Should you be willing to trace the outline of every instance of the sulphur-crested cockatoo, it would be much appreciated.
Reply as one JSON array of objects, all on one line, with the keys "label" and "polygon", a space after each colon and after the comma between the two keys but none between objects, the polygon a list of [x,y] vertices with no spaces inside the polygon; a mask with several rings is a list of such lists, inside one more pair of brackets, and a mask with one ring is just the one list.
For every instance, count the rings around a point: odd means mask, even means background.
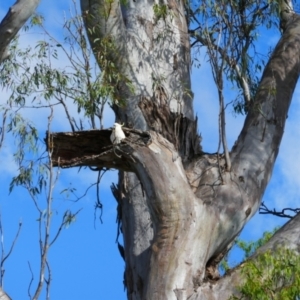
[{"label": "sulphur-crested cockatoo", "polygon": [[110,137],[111,142],[114,144],[119,144],[121,141],[122,140],[126,138],[126,137],[121,127],[124,126],[117,123],[114,123],[114,128]]}]

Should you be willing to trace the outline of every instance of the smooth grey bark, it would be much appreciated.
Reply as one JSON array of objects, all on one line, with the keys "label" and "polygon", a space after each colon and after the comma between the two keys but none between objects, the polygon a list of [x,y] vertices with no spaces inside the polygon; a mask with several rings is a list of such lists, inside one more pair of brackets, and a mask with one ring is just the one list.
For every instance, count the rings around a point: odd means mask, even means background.
[{"label": "smooth grey bark", "polygon": [[[108,2],[104,0],[82,0],[81,6],[91,44],[97,58],[97,39],[111,37],[116,46],[117,52],[109,57],[127,77],[135,88],[134,95],[127,91],[129,100],[122,109],[118,109],[117,116],[136,128],[144,130],[148,129],[150,124],[146,121],[140,106],[142,98],[149,99],[159,96],[163,97],[161,105],[167,105],[171,112],[182,114],[186,118],[194,119],[192,100],[190,93],[190,48],[184,9],[182,2],[172,1],[161,1],[159,5],[166,5],[173,15],[169,15],[164,19],[159,19],[155,16],[153,8],[154,2],[150,1],[128,1],[123,5],[116,1]],[[170,30],[164,30],[169,26]],[[124,89],[119,92],[124,93]]]},{"label": "smooth grey bark", "polygon": [[[130,299],[215,299],[220,299],[235,292],[235,286],[241,282],[238,270],[228,277],[224,277],[213,285],[203,282],[204,276],[214,276],[205,272],[215,265],[229,249],[233,241],[245,224],[258,209],[262,195],[270,178],[281,140],[288,109],[299,74],[300,32],[299,17],[291,13],[289,7],[282,12],[284,34],[266,68],[254,102],[251,107],[240,136],[231,152],[232,169],[227,173],[224,158],[207,154],[200,155],[199,138],[196,133],[198,123],[194,120],[190,87],[190,57],[189,40],[182,2],[164,1],[159,5],[166,5],[172,13],[162,20],[153,15],[153,2],[143,1],[132,1],[123,6],[116,1],[111,2],[91,0],[81,1],[83,12],[94,17],[85,19],[87,27],[91,29],[90,42],[95,47],[96,38],[112,37],[118,49],[117,55],[109,57],[134,85],[134,93],[126,90],[127,103],[126,107],[115,106],[115,111],[118,119],[137,129],[149,130],[150,140],[142,144],[138,139],[128,139],[117,149],[95,149],[93,157],[82,144],[77,144],[79,151],[71,162],[70,154],[74,148],[65,152],[57,140],[57,166],[93,165],[118,168],[131,173],[120,173],[120,182],[114,193],[120,204],[124,239],[126,266],[125,281]],[[34,11],[40,1],[18,0],[0,24],[0,62],[8,57],[7,46]],[[299,246],[298,217],[296,217],[267,244],[265,248],[281,243],[292,248]],[[128,130],[129,137],[137,133]],[[122,159],[113,154],[116,150]],[[78,136],[70,135],[78,140]]]},{"label": "smooth grey bark", "polygon": [[2,289],[1,287],[0,290],[0,300],[12,300]]},{"label": "smooth grey bark", "polygon": [[[262,196],[269,181],[282,137],[288,110],[300,70],[300,17],[288,11],[284,14],[283,35],[265,69],[255,98],[251,106],[240,135],[230,154],[232,165],[231,170],[227,171],[224,155],[201,153],[197,131],[197,123],[194,119],[191,100],[183,90],[189,86],[189,51],[187,30],[182,3],[162,2],[174,13],[165,20],[157,20],[153,12],[153,1],[131,1],[124,7],[116,1],[109,2],[97,0],[81,1],[82,8],[91,44],[97,57],[96,40],[111,37],[117,45],[117,52],[107,57],[121,69],[135,86],[134,92],[124,91],[127,98],[126,106],[115,106],[116,118],[132,129],[125,129],[127,137],[119,146],[112,146],[109,141],[110,131],[50,134],[47,140],[54,164],[63,167],[90,165],[101,167],[114,167],[121,170],[119,184],[113,190],[118,201],[123,230],[126,267],[125,282],[129,299],[168,300],[189,299],[224,299],[223,290],[228,286],[228,293],[234,291],[235,285],[230,285],[226,277],[218,281],[217,264],[230,248],[234,240],[244,226],[259,208]],[[164,40],[155,40],[168,24],[172,30],[166,30]],[[211,288],[204,282],[208,278],[215,281],[215,288]],[[95,145],[89,135],[98,135],[99,145]],[[164,81],[158,87],[155,80],[164,74]],[[286,240],[286,246],[294,240]]]},{"label": "smooth grey bark", "polygon": [[[147,224],[153,226],[153,240],[149,239],[148,243],[152,246],[138,253],[139,258],[144,251],[148,251],[143,261],[148,267],[148,275],[145,279],[132,275],[130,283],[134,288],[129,295],[129,299],[185,299],[192,295],[194,290],[203,285],[205,274],[205,268],[212,264],[226,253],[232,242],[252,215],[257,211],[263,193],[270,178],[282,136],[288,109],[299,74],[300,66],[299,58],[300,48],[300,18],[296,15],[291,21],[265,69],[257,95],[246,119],[242,132],[231,152],[232,166],[231,172],[225,172],[224,158],[216,155],[204,154],[183,164],[180,155],[173,145],[158,133],[150,132],[151,139],[145,142],[144,147],[136,143],[140,139],[128,136],[128,143],[133,151],[123,144],[119,146],[122,156],[122,160],[115,158],[109,160],[119,165],[118,161],[127,162],[126,168],[120,165],[120,169],[134,171],[141,182],[146,195],[151,219],[147,218]],[[136,232],[130,230],[130,221],[136,224],[144,217],[139,212],[139,207],[135,205],[136,212],[130,219],[126,211],[122,218],[127,218],[128,233],[136,244],[141,234],[136,225],[132,227]],[[69,166],[70,152],[65,155],[62,143],[52,140],[57,149],[53,152],[59,157],[61,166]],[[86,161],[78,159],[83,156],[68,140],[67,145],[74,150],[78,158],[76,165],[87,165]],[[91,162],[99,166],[107,166],[107,157],[101,161]],[[74,140],[78,147],[86,143]],[[125,259],[129,255],[125,244]],[[140,230],[145,228],[144,219]],[[197,297],[201,297],[202,290],[200,289]],[[140,279],[138,283],[132,282],[136,278]],[[145,259],[149,259],[149,264],[145,263]],[[127,184],[127,190],[132,187]],[[134,271],[130,267],[130,274]],[[109,145],[109,141],[103,144]],[[142,204],[144,211],[146,206]]]},{"label": "smooth grey bark", "polygon": [[[237,267],[229,274],[225,276],[215,283],[209,282],[204,283],[188,300],[203,300],[201,299],[211,300],[228,299],[232,294],[238,295],[237,287],[243,283],[243,277],[241,274],[241,268]],[[284,247],[295,251],[300,255],[300,213],[293,218],[293,219],[288,222],[281,228],[277,231],[267,244],[259,248],[255,254],[248,259],[254,259],[259,254],[264,253],[269,250],[274,251],[279,247]]]},{"label": "smooth grey bark", "polygon": [[11,7],[6,15],[3,19],[0,24],[0,34],[1,38],[0,43],[0,63],[4,61],[10,54],[7,49],[9,44],[29,18],[30,18],[36,9],[40,1],[41,0],[17,0],[15,4]]},{"label": "smooth grey bark", "polygon": [[[117,0],[109,4],[105,1],[80,1],[88,33],[95,33],[89,35],[91,43],[97,58],[97,38],[104,38],[111,37],[116,44],[117,54],[110,58],[127,77],[134,87],[134,95],[124,88],[125,83],[120,90],[121,96],[127,93],[126,107],[115,105],[116,119],[128,126],[143,130],[151,129],[160,132],[175,144],[180,144],[179,150],[185,158],[190,154],[190,150],[195,148],[195,152],[199,152],[199,142],[195,143],[197,127],[194,122],[194,116],[192,104],[192,95],[190,91],[190,60],[189,37],[187,33],[187,26],[182,2],[172,1],[161,1],[158,5],[166,5],[173,16],[169,14],[166,19],[157,19],[153,11],[154,1],[129,1],[122,6]],[[142,266],[150,266],[151,248],[154,233],[151,219],[149,222],[150,211],[147,198],[147,194],[134,174],[121,174],[121,176],[128,185],[118,185],[120,194],[128,195],[124,201],[118,200],[122,208],[122,226],[124,235],[126,266],[126,283],[130,297],[143,298],[143,285],[148,279],[148,269]],[[184,122],[184,131],[180,128]],[[164,30],[168,25],[171,30]],[[134,219],[128,218],[135,215]]]}]

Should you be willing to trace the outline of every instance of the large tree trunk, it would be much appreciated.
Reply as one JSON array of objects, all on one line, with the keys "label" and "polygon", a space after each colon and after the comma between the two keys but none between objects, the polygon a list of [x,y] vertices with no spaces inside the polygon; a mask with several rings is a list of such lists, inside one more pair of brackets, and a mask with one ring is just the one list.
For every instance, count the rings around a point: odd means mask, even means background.
[{"label": "large tree trunk", "polygon": [[[109,2],[98,0],[81,1],[82,9],[96,58],[100,56],[97,40],[108,38],[114,42],[116,51],[108,55],[107,59],[115,64],[132,84],[135,90],[128,89],[125,81],[116,81],[115,104],[116,119],[127,124],[125,132],[127,137],[120,145],[112,146],[109,139],[110,131],[98,131],[64,134],[53,134],[48,136],[48,147],[55,165],[66,167],[84,165],[120,168],[119,185],[112,190],[118,201],[124,239],[126,269],[125,282],[129,299],[165,300],[180,299],[223,299],[223,287],[225,280],[228,287],[226,296],[235,291],[234,286],[224,279],[218,281],[217,264],[230,247],[235,238],[260,206],[261,199],[270,178],[281,140],[291,98],[299,76],[300,64],[300,17],[294,16],[285,24],[286,29],[265,70],[257,94],[249,111],[242,131],[230,154],[231,170],[227,171],[225,158],[221,155],[201,153],[197,132],[197,121],[193,117],[190,83],[189,40],[182,1],[160,1],[158,5],[166,5],[170,13],[163,19],[158,19],[153,12],[153,1],[131,1],[121,6],[118,1]],[[204,283],[207,278],[217,280],[214,290]],[[124,106],[120,101],[121,97],[126,97]],[[94,143],[95,137],[99,143]]]},{"label": "large tree trunk", "polygon": [[[120,96],[116,95],[116,100],[126,95],[125,106],[114,104],[117,121],[125,122],[128,127],[144,130],[155,130],[175,145],[181,156],[185,161],[196,153],[200,153],[199,139],[196,133],[197,123],[194,119],[192,96],[190,89],[190,48],[184,9],[181,1],[161,1],[156,3],[161,7],[168,6],[168,15],[164,18],[157,18],[154,13],[154,1],[129,1],[121,7],[115,0],[109,8],[105,7],[105,1],[81,1],[87,28],[95,28],[95,35],[90,36],[91,45],[98,57],[96,37],[106,38],[111,37],[116,45],[117,53],[114,57],[109,57],[127,77],[134,87],[134,93],[130,92],[122,81],[118,86]],[[151,207],[154,199],[149,199],[149,193],[144,190],[146,186],[141,187],[140,183],[135,174],[121,173],[116,195],[120,195],[117,200],[121,208],[122,227],[124,239],[126,266],[125,278],[129,299],[156,298],[160,293],[161,277],[166,271],[167,265],[161,269],[154,267],[157,263],[151,260],[158,260],[167,254],[159,251],[159,257],[155,258],[152,249],[161,243],[157,239],[162,233],[168,231],[167,226],[173,226],[167,218],[164,224],[153,222],[153,210],[165,210],[159,207]],[[109,14],[105,19],[99,11],[104,11]],[[167,185],[164,195],[169,194]],[[175,193],[171,201],[176,202]],[[153,185],[149,191],[156,188]],[[160,220],[162,216],[155,216]]]}]

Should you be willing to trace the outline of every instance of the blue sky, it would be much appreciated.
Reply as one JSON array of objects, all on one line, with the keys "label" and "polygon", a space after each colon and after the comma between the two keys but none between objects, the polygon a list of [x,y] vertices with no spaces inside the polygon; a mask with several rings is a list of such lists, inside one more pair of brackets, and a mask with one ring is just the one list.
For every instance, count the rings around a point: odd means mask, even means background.
[{"label": "blue sky", "polygon": [[[61,235],[50,250],[49,257],[52,274],[51,300],[104,299],[121,300],[126,298],[123,286],[123,278],[124,264],[115,243],[117,231],[116,222],[116,202],[110,191],[110,183],[117,180],[117,172],[106,173],[100,187],[101,197],[104,207],[102,219],[104,224],[96,223],[96,229],[94,225],[95,190],[91,190],[80,202],[72,202],[74,196],[68,196],[59,192],[69,186],[75,187],[77,195],[83,194],[88,186],[95,182],[97,174],[89,170],[61,170],[55,189],[53,208],[53,232],[58,228],[64,209],[82,210],[73,224],[62,232]],[[5,265],[4,289],[15,300],[27,299],[27,292],[31,277],[29,263],[36,279],[38,275],[39,263],[38,229],[37,214],[32,201],[24,189],[17,188],[9,195],[8,188],[12,177],[16,175],[17,167],[13,159],[14,143],[12,137],[7,136],[6,144],[0,151],[0,208],[4,233],[4,245],[8,251],[20,221],[22,221],[22,230],[14,250]],[[300,94],[298,88],[295,92],[284,136],[272,179],[264,196],[264,200],[270,208],[299,207],[300,176],[298,176],[300,165],[297,155],[300,144]],[[218,112],[217,95],[206,59],[203,59],[201,68],[192,70],[192,75],[195,109],[199,119],[199,130],[203,138],[202,144],[205,151],[216,152],[218,144]],[[37,10],[44,15],[47,28],[59,38],[64,16],[68,14],[71,1],[43,0]],[[241,235],[242,239],[255,240],[260,237],[263,231],[272,229],[286,220],[257,214],[248,224]],[[233,115],[233,110],[230,105],[227,109],[227,132],[229,145],[232,146],[243,124],[243,116]],[[24,110],[24,115],[38,126],[41,138],[44,138],[49,110]],[[276,29],[262,33],[263,47],[273,46],[280,37]],[[21,45],[25,47],[28,44],[34,45],[36,41],[42,38],[41,34],[21,31]],[[70,131],[60,111],[55,111],[53,130],[62,131]],[[6,14],[8,7],[13,4],[14,0],[8,0],[0,3],[0,19]],[[110,127],[114,121],[113,113],[108,109],[105,113],[105,127]],[[6,102],[8,91],[0,91],[0,104]],[[230,98],[232,91],[228,84],[226,95]],[[232,261],[238,261],[239,255],[236,251]],[[44,194],[39,199],[42,207]],[[36,280],[32,285],[34,290]]]}]

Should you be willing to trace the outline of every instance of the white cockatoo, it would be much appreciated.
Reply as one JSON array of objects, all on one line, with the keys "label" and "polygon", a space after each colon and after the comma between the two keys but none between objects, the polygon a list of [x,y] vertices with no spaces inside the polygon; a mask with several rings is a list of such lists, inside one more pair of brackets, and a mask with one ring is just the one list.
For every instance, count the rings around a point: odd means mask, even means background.
[{"label": "white cockatoo", "polygon": [[126,138],[126,137],[121,127],[123,126],[123,125],[116,123],[114,123],[114,128],[110,137],[111,142],[115,145],[115,144],[119,144],[122,140]]}]

